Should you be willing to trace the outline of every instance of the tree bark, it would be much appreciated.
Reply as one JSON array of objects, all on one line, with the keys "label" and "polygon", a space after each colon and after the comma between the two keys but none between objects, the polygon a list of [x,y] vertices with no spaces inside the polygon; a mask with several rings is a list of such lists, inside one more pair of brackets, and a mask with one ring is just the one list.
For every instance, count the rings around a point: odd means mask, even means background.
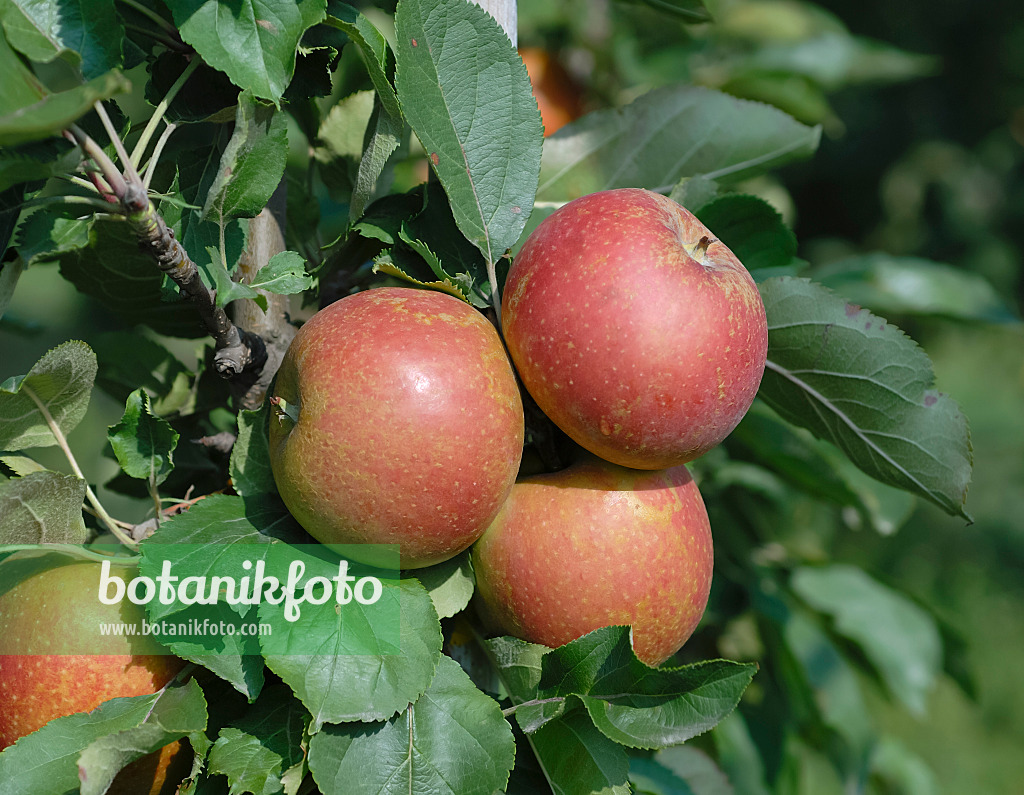
[{"label": "tree bark", "polygon": [[[258,291],[268,299],[266,313],[251,299],[235,301],[230,306],[234,322],[239,328],[263,339],[266,347],[267,360],[261,369],[253,372],[250,379],[237,379],[231,384],[238,408],[254,410],[261,405],[283,357],[296,331],[288,316],[290,296]],[[249,283],[260,268],[266,265],[273,256],[285,250],[284,232],[286,205],[285,184],[283,180],[262,212],[250,221],[248,243],[238,265],[238,280],[243,283]]]},{"label": "tree bark", "polygon": [[517,7],[516,0],[473,0],[474,3],[482,8],[495,18],[508,36],[514,47],[517,46]]}]

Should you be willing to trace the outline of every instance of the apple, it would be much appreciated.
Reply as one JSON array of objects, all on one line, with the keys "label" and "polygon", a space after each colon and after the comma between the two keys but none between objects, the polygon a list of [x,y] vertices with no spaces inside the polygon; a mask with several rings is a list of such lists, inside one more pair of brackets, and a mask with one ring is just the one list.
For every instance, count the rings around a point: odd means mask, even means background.
[{"label": "apple", "polygon": [[755,397],[767,359],[766,313],[755,283],[734,254],[689,212],[668,198],[643,189],[621,189],[596,193],[571,201],[544,220],[528,238],[510,269],[502,304],[504,334],[510,354],[527,390],[548,417],[578,444],[608,461],[639,469],[664,469],[690,461],[720,443],[740,421]]},{"label": "apple", "polygon": [[[100,564],[91,562],[76,562],[36,571],[11,585],[10,568],[0,570],[0,625],[0,750],[59,717],[92,710],[109,699],[152,694],[168,683],[184,666],[183,660],[170,655],[148,636],[99,636],[98,623],[138,623],[145,615],[142,608],[127,601],[114,605],[103,605],[97,598]],[[180,752],[177,741],[132,763],[119,773],[109,792],[114,793],[172,793],[191,768],[190,753]],[[104,654],[86,655],[74,652],[94,647]]]},{"label": "apple", "polygon": [[[402,288],[380,288],[350,295],[319,311],[299,329],[282,362],[272,400],[279,409],[270,426],[270,463],[281,497],[297,521],[316,539],[327,544],[399,544],[402,568],[419,568],[447,560],[470,546],[484,531],[513,487],[521,456],[524,437],[523,407],[514,373],[498,333],[482,314],[454,297],[436,292]],[[378,563],[375,550],[345,550],[348,557],[372,564]]]},{"label": "apple", "polygon": [[593,458],[556,473],[535,476],[519,481],[495,520],[475,546],[472,555],[481,615],[496,631],[555,648],[605,625],[632,625],[635,655],[649,665],[659,665],[677,651],[692,634],[706,608],[712,576],[713,554],[710,526],[701,494],[685,466],[657,472],[630,470]]}]

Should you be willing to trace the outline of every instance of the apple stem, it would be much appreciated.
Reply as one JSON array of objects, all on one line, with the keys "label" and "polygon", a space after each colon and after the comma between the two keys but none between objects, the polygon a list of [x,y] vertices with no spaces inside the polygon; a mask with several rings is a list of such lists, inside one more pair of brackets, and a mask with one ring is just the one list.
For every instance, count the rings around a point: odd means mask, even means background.
[{"label": "apple stem", "polygon": [[710,245],[715,241],[707,236],[702,236],[694,248],[692,256],[693,259],[703,259]]},{"label": "apple stem", "polygon": [[492,303],[495,315],[495,325],[500,335],[503,336],[501,310],[501,301],[500,292],[497,281],[496,268],[496,264],[488,258],[487,263],[487,272],[492,294]]},{"label": "apple stem", "polygon": [[134,550],[136,542],[122,530],[117,521],[112,518],[99,501],[89,485],[70,448],[65,436],[40,398],[30,386],[23,384],[21,389],[36,405],[70,464],[75,475],[80,479],[86,482],[86,497],[98,516],[117,539],[123,544]]}]

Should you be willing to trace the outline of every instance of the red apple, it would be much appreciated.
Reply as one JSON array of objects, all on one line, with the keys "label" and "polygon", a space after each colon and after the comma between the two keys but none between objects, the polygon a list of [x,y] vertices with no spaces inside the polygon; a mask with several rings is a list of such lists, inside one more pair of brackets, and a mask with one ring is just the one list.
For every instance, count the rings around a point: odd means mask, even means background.
[{"label": "red apple", "polygon": [[634,651],[642,661],[656,666],[676,652],[691,635],[706,608],[712,576],[713,555],[710,525],[701,495],[685,466],[658,472],[631,471],[594,458],[553,474],[534,476],[518,482],[494,522],[473,549],[473,562],[482,614],[498,631],[555,648],[598,628],[611,625],[632,625]]},{"label": "red apple", "polygon": [[[97,598],[100,565],[96,563],[78,562],[42,570],[12,585],[0,579],[0,750],[58,717],[92,710],[108,699],[152,694],[168,683],[185,664],[180,659],[166,654],[150,637],[100,636],[99,623],[137,623],[145,616],[143,609],[125,600],[115,605],[103,605]],[[174,743],[127,766],[113,782],[111,793],[172,793],[190,768],[189,753],[178,753],[180,743]],[[104,654],[85,655],[74,652],[95,647]],[[135,576],[133,568],[119,575],[126,579]]]},{"label": "red apple", "polygon": [[568,203],[543,221],[526,241],[510,270],[503,299],[504,334],[511,356],[524,384],[542,410],[578,444],[609,461],[638,469],[662,469],[690,461],[720,443],[740,421],[755,397],[767,359],[766,313],[756,285],[737,257],[688,211],[660,194],[638,189],[620,189],[591,194]]},{"label": "red apple", "polygon": [[[469,547],[487,527],[513,486],[521,457],[524,432],[523,407],[512,368],[496,330],[479,312],[450,295],[413,289],[381,288],[351,295],[321,310],[298,331],[283,361],[276,380],[277,416],[271,420],[270,457],[277,488],[291,513],[314,538],[328,544],[399,544],[402,568],[417,568],[441,562]],[[369,549],[363,562],[377,563]]]}]

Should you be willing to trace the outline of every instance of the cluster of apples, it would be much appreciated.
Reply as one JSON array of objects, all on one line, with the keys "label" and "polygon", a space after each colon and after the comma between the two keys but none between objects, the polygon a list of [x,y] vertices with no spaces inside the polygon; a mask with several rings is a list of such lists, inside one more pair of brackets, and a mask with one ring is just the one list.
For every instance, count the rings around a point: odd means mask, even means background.
[{"label": "cluster of apples", "polygon": [[[747,411],[761,382],[767,351],[766,314],[755,284],[738,259],[686,210],[654,192],[628,189],[598,192],[569,203],[546,219],[528,239],[510,270],[502,307],[505,344],[485,316],[452,296],[413,289],[381,288],[351,295],[317,313],[298,332],[277,375],[270,435],[271,463],[278,489],[290,511],[312,536],[326,544],[366,544],[363,562],[375,563],[374,544],[399,544],[403,569],[442,563],[473,545],[478,607],[493,629],[554,648],[603,625],[632,625],[636,656],[654,666],[666,660],[691,636],[707,605],[713,562],[711,531],[701,495],[684,464],[721,442]],[[96,622],[138,622],[142,609],[130,604],[104,606],[95,599],[96,563],[76,563],[37,573],[0,593],[0,750],[60,715],[90,710],[111,697],[147,694],[165,685],[184,665],[146,639],[119,637],[103,656],[78,656],[63,647]],[[589,454],[562,471],[517,479],[524,443],[524,414],[516,372],[538,407]],[[188,770],[187,754],[175,743],[136,762],[119,775],[112,792],[170,793]],[[16,654],[27,637],[36,638],[37,657]]]},{"label": "cluster of apples", "polygon": [[[495,630],[554,648],[603,625],[631,625],[637,657],[655,666],[674,654],[691,635],[706,608],[713,563],[711,532],[703,500],[684,465],[721,442],[749,409],[763,374],[767,349],[766,316],[756,285],[740,261],[687,210],[659,194],[635,188],[597,192],[568,203],[547,218],[529,237],[511,266],[501,307],[505,345],[485,316],[450,295],[403,288],[380,288],[348,296],[315,314],[298,332],[277,376],[270,436],[271,465],[279,491],[290,511],[313,537],[327,544],[399,544],[403,569],[426,567],[446,560],[472,546],[479,610]],[[560,472],[517,479],[524,441],[524,416],[516,373],[538,407],[590,455]]]}]

